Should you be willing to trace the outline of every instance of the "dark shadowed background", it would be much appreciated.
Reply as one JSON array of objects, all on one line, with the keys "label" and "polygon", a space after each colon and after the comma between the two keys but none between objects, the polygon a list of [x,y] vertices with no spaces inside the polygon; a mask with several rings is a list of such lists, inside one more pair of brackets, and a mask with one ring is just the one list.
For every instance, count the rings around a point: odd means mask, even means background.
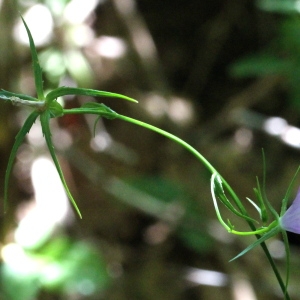
[{"label": "dark shadowed background", "polygon": [[[44,88],[50,90],[60,85],[84,87],[125,94],[138,100],[139,105],[116,99],[78,97],[68,97],[58,100],[68,108],[76,107],[87,101],[103,102],[117,112],[157,126],[178,136],[199,150],[225,178],[244,202],[252,217],[258,219],[257,213],[247,201],[246,197],[253,199],[257,175],[261,178],[263,173],[261,148],[266,152],[267,196],[277,210],[300,161],[300,21],[298,1],[243,0],[211,1],[187,0],[46,0],[42,1],[0,0],[0,87],[6,90],[35,96],[35,91],[30,52],[26,35],[21,23],[19,12],[24,16],[35,40],[44,74]],[[28,114],[28,109],[2,101],[0,105],[0,149],[1,275],[0,300],[159,299],[231,299],[236,300],[283,299],[279,286],[263,252],[258,247],[234,262],[228,261],[254,241],[254,237],[237,237],[229,234],[217,221],[210,192],[210,173],[189,153],[173,142],[143,128],[117,120],[101,120],[97,123],[94,136],[94,117],[65,116],[51,121],[53,140],[67,181],[83,216],[81,221],[69,205],[52,165],[38,122],[19,151],[9,186],[9,210],[5,215],[2,207],[5,170],[14,138]],[[299,299],[299,236],[290,235],[291,249],[291,299]],[[271,253],[284,276],[284,246],[280,236],[267,242]],[[221,207],[224,219],[229,218],[237,230],[248,230],[247,224]],[[296,194],[298,183],[297,179],[292,195]]]}]

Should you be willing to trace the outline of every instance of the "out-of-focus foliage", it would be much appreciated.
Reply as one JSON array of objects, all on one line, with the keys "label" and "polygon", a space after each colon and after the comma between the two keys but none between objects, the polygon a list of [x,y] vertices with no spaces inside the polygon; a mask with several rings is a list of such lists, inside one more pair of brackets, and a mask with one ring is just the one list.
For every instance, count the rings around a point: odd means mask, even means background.
[{"label": "out-of-focus foliage", "polygon": [[283,13],[283,17],[279,19],[277,37],[264,49],[260,52],[238,60],[232,65],[230,71],[231,75],[238,77],[251,77],[273,75],[282,77],[284,81],[290,102],[299,109],[300,105],[300,86],[299,82],[300,58],[300,44],[299,40],[300,24],[300,14],[298,1],[274,1],[262,0],[258,2],[258,6],[262,9],[269,11]]},{"label": "out-of-focus foliage", "polygon": [[[210,1],[154,0],[60,1],[17,1],[3,0],[0,13],[0,64],[1,88],[35,96],[29,48],[14,41],[15,27],[19,20],[18,10],[23,15],[38,3],[46,14],[33,25],[37,30],[36,38],[48,19],[52,20],[47,42],[38,46],[38,53],[45,75],[45,88],[55,88],[59,85],[81,86],[122,93],[140,100],[138,105],[129,107],[125,104],[111,103],[115,111],[148,121],[182,137],[198,149],[216,166],[242,197],[253,198],[252,189],[255,184],[255,176],[261,173],[261,147],[265,148],[267,160],[267,190],[270,202],[279,205],[288,183],[299,163],[298,147],[292,150],[283,141],[283,134],[277,140],[263,129],[267,117],[275,115],[296,126],[299,122],[298,113],[289,107],[292,100],[299,99],[297,68],[298,64],[298,26],[297,1],[256,1],[248,0]],[[94,120],[73,116],[66,116],[58,123],[52,122],[53,139],[69,183],[84,216],[83,221],[69,220],[64,235],[57,240],[55,234],[42,249],[26,252],[34,266],[39,261],[50,267],[50,261],[56,262],[59,270],[81,266],[80,261],[95,271],[93,279],[99,283],[100,290],[93,295],[68,294],[65,284],[73,282],[73,291],[81,287],[74,282],[84,277],[80,270],[71,276],[63,272],[53,281],[44,278],[43,284],[34,276],[10,278],[6,288],[13,289],[15,280],[25,288],[13,291],[16,298],[27,295],[43,300],[84,298],[99,299],[104,292],[104,299],[242,299],[247,296],[259,299],[279,299],[274,276],[260,250],[232,263],[227,262],[254,240],[246,238],[235,240],[215,223],[216,219],[209,191],[209,175],[191,157],[172,143],[145,130],[115,121],[98,122],[93,140]],[[45,149],[38,135],[39,130],[32,130],[37,134],[30,136],[17,157],[11,185],[11,209],[2,221],[1,250],[14,241],[13,232],[27,209],[21,204],[34,197],[34,190],[31,186],[30,165]],[[0,179],[3,179],[9,151],[24,114],[23,110],[2,103],[0,111],[1,133]],[[292,299],[299,299],[297,271],[299,267],[298,248],[292,248]],[[275,239],[269,244],[280,266],[283,256],[281,240]],[[68,109],[91,100],[83,97],[59,99]],[[240,77],[255,77],[255,81],[238,79],[228,75],[228,66],[237,61],[233,70]],[[290,236],[295,246],[299,243],[298,237]],[[86,237],[98,242],[90,247]],[[242,229],[245,224],[236,220],[234,224]],[[1,253],[2,271],[6,261]],[[85,19],[81,17],[91,8]],[[3,283],[0,294],[4,298]],[[251,59],[242,60],[247,54]],[[72,263],[67,257],[75,257]],[[217,273],[204,273],[209,270]]]},{"label": "out-of-focus foliage", "polygon": [[269,0],[257,0],[257,6],[261,9],[265,11],[272,12],[291,14],[295,14],[299,13],[299,4],[297,0],[273,0],[275,1]]},{"label": "out-of-focus foliage", "polygon": [[15,255],[9,261],[1,265],[1,278],[2,284],[1,295],[1,299],[20,300],[28,300],[35,299],[41,290],[47,290],[71,297],[78,295],[81,296],[89,296],[95,293],[102,292],[107,286],[109,282],[106,266],[99,252],[90,244],[84,241],[72,241],[66,237],[62,236],[61,237],[53,239],[47,244],[40,248],[33,251],[23,249],[16,244],[7,245],[5,251],[11,251],[10,255]]},{"label": "out-of-focus foliage", "polygon": [[[190,248],[200,253],[208,253],[213,245],[213,241],[210,235],[204,230],[202,228],[207,222],[206,217],[197,205],[180,184],[158,177],[148,177],[144,178],[138,178],[127,181],[131,186],[136,188],[140,191],[144,192],[151,197],[148,203],[144,203],[143,207],[148,209],[148,213],[154,212],[154,215],[164,221],[171,231],[175,231],[179,238]],[[132,204],[138,207],[141,203]],[[141,199],[139,202],[147,200],[145,196],[145,200]]]}]

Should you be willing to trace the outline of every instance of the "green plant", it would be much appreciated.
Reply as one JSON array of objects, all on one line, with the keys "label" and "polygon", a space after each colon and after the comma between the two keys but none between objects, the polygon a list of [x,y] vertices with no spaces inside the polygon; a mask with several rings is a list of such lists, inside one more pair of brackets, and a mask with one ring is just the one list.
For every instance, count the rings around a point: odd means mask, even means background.
[{"label": "green plant", "polygon": [[231,75],[237,78],[249,78],[271,76],[276,76],[280,77],[284,85],[287,98],[291,104],[299,110],[300,102],[299,75],[299,68],[300,64],[299,53],[300,48],[299,39],[300,24],[299,13],[299,9],[297,1],[290,1],[280,0],[276,1],[266,0],[258,0],[257,4],[260,9],[264,11],[277,13],[283,15],[279,20],[276,35],[268,44],[258,51],[247,55],[236,60],[231,66],[229,71]]},{"label": "green plant", "polygon": [[[288,220],[290,216],[295,216],[299,210],[299,194],[290,209],[286,211],[287,203],[296,175],[293,179],[284,198],[280,215],[275,211],[266,197],[265,192],[265,174],[264,176],[262,189],[257,179],[257,188],[254,189],[258,205],[249,199],[259,213],[260,219],[257,221],[250,217],[245,207],[234,191],[227,182],[211,164],[193,147],[178,137],[159,128],[135,119],[119,114],[103,104],[95,102],[90,102],[83,104],[80,108],[64,109],[57,101],[58,97],[71,94],[76,95],[84,95],[98,97],[113,97],[135,102],[137,101],[129,97],[119,94],[82,88],[59,87],[44,95],[42,73],[33,39],[26,23],[22,17],[29,39],[31,52],[32,56],[37,98],[32,97],[27,95],[14,93],[2,90],[0,93],[0,98],[12,102],[12,104],[32,107],[33,110],[26,120],[16,137],[9,159],[5,177],[5,209],[7,208],[8,192],[8,187],[9,179],[16,154],[26,135],[39,116],[46,143],[59,175],[67,194],[79,216],[82,217],[79,209],[70,191],[66,182],[61,168],[55,153],[51,137],[50,122],[51,119],[70,114],[89,114],[97,116],[96,122],[102,117],[109,119],[117,119],[128,122],[155,132],[164,136],[179,144],[194,155],[212,174],[211,183],[211,191],[218,219],[225,229],[231,233],[239,235],[255,235],[257,240],[238,255],[234,259],[238,258],[260,244],[274,272],[285,297],[290,300],[287,289],[289,277],[289,248],[287,238],[286,230],[290,231],[294,228],[299,229],[299,221],[294,218]],[[286,248],[287,269],[285,283],[283,280],[264,242],[279,232],[282,232]],[[236,230],[230,221],[226,222],[222,219],[217,203],[218,198],[234,215],[243,219],[249,224],[251,231],[245,232],[241,232]],[[267,226],[269,210],[274,220]],[[293,226],[296,221],[297,225]],[[257,229],[256,225],[260,225]]]}]

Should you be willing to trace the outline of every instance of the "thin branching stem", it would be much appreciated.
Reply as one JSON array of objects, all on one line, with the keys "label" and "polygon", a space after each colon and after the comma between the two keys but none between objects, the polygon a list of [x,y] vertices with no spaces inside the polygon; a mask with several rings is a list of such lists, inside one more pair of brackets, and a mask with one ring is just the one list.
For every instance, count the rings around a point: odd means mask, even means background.
[{"label": "thin branching stem", "polygon": [[[223,185],[228,192],[240,211],[244,216],[249,217],[247,212],[244,206],[236,194],[231,187],[227,182],[211,164],[210,162],[193,147],[178,137],[168,132],[149,124],[126,116],[115,113],[111,113],[110,119],[119,119],[145,128],[160,134],[177,143],[183,147],[195,156],[212,174],[216,173],[221,178]],[[289,294],[288,294],[286,286],[270,253],[264,241],[260,243],[260,244],[272,268],[276,278],[284,295],[286,300],[290,300]],[[83,109],[80,108],[76,109],[64,109],[64,114],[89,114],[102,115],[97,110],[91,109]],[[258,240],[262,237],[260,234],[255,234],[256,228],[252,220],[246,219],[246,221]],[[275,228],[272,230],[275,231]]]},{"label": "thin branching stem", "polygon": [[[182,146],[187,150],[193,154],[212,174],[217,173],[221,178],[224,186],[243,215],[248,216],[248,214],[244,206],[241,202],[236,194],[227,182],[211,164],[194,148],[190,145],[181,139],[174,135],[154,126],[140,121],[123,115],[119,115],[115,118],[140,126],[148,129],[158,133],[174,141]],[[290,300],[289,294],[288,294],[286,286],[268,249],[265,243],[263,242],[260,244],[273,270],[277,280],[285,296],[285,300]],[[246,220],[251,229],[255,232],[256,228],[252,221]],[[256,234],[256,238],[260,239],[262,235]]]}]

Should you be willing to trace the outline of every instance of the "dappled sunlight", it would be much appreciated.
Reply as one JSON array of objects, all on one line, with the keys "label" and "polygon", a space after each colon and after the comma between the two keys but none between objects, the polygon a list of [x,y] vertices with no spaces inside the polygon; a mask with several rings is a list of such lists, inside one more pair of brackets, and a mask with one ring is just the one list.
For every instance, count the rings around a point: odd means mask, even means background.
[{"label": "dappled sunlight", "polygon": [[[208,6],[202,1],[73,0],[17,1],[0,0],[1,46],[0,62],[1,136],[0,158],[3,198],[8,200],[8,213],[0,221],[4,228],[0,248],[1,299],[10,300],[55,299],[191,299],[272,300],[285,294],[287,253],[291,254],[291,273],[287,299],[299,299],[298,253],[299,241],[285,232],[297,219],[280,222],[271,207],[283,212],[293,194],[299,181],[298,177],[289,185],[299,164],[300,135],[299,118],[299,23],[297,1],[291,2],[260,0],[246,6],[237,1],[220,2],[213,0]],[[19,14],[25,18],[37,48],[30,42]],[[257,247],[265,241],[268,250]],[[287,238],[292,243],[289,253]]]},{"label": "dappled sunlight", "polygon": [[19,276],[24,276],[24,277],[28,275],[39,267],[39,265],[38,261],[35,261],[31,259],[27,254],[26,256],[26,252],[22,246],[16,243],[10,243],[2,247],[1,252],[1,256],[4,262],[9,266],[10,270]]},{"label": "dappled sunlight", "polygon": [[40,122],[38,121],[34,124],[33,124],[32,128],[27,136],[29,143],[33,145],[34,146],[44,146],[45,144],[45,142],[43,138],[43,134],[40,127]]},{"label": "dappled sunlight", "polygon": [[193,105],[189,100],[182,97],[177,96],[165,97],[156,93],[148,93],[141,104],[148,113],[150,115],[155,118],[161,118],[165,116],[169,117],[171,121],[183,127],[191,124],[195,119],[194,109]]},{"label": "dappled sunlight", "polygon": [[273,257],[277,259],[284,259],[286,254],[285,247],[283,242],[277,239],[272,239],[274,240],[270,241],[269,246],[270,252]]},{"label": "dappled sunlight", "polygon": [[165,116],[167,112],[168,108],[168,101],[162,96],[158,94],[153,93],[146,95],[146,96],[144,100],[141,104],[147,112],[151,115],[156,118],[159,118]]},{"label": "dappled sunlight", "polygon": [[[293,148],[300,149],[300,128],[290,125],[287,120],[281,117],[274,116],[270,117],[255,112],[251,110],[234,109],[231,114],[235,122],[240,125],[244,125],[243,129],[239,129],[236,131],[235,140],[237,144],[241,143],[240,146],[243,146],[243,143],[250,144],[247,146],[250,146],[252,138],[250,132],[251,129],[259,130],[264,132],[272,137],[277,138],[281,142],[286,145]],[[238,135],[239,132],[244,134]]]},{"label": "dappled sunlight", "polygon": [[271,135],[278,137],[281,141],[285,143],[289,146],[291,147],[300,149],[300,128],[298,128],[294,126],[289,125],[287,121],[282,118],[276,117],[272,117],[270,118],[266,118],[263,127],[264,130]]},{"label": "dappled sunlight", "polygon": [[39,157],[33,161],[31,173],[31,176],[34,193],[35,204],[30,208],[19,222],[18,226],[15,232],[15,239],[17,243],[23,247],[31,249],[39,247],[49,239],[56,227],[66,221],[67,217],[70,218],[70,209],[68,200],[61,182],[53,163],[48,157]]},{"label": "dappled sunlight", "polygon": [[126,44],[125,44],[124,40],[121,39],[116,37],[106,36],[101,36],[96,39],[92,42],[91,48],[94,52],[103,57],[113,59],[117,59],[124,56],[126,52],[127,48]]},{"label": "dappled sunlight", "polygon": [[300,128],[298,128],[293,126],[289,126],[285,129],[287,130],[281,135],[282,140],[287,144],[292,147],[294,147],[300,149]]},{"label": "dappled sunlight", "polygon": [[263,125],[264,130],[271,135],[278,136],[279,136],[285,132],[288,125],[287,121],[282,118],[278,117],[271,117],[267,119],[266,119]]},{"label": "dappled sunlight", "polygon": [[245,276],[241,275],[239,276],[237,275],[233,280],[233,299],[236,300],[256,300],[258,299],[255,294],[254,290],[251,284],[247,278]]},{"label": "dappled sunlight", "polygon": [[71,0],[66,6],[64,10],[63,16],[66,21],[72,24],[80,24],[86,21],[87,18],[93,13],[96,6],[99,2],[103,2],[103,0],[87,0],[83,1],[79,0]]},{"label": "dappled sunlight", "polygon": [[245,151],[247,151],[251,148],[253,141],[253,132],[250,130],[246,128],[241,128],[237,129],[234,135],[234,139],[238,146]]},{"label": "dappled sunlight", "polygon": [[189,268],[187,271],[186,279],[192,283],[202,285],[206,285],[211,286],[220,287],[228,285],[229,281],[228,276],[224,273],[219,272],[210,270],[199,269],[193,268]]},{"label": "dappled sunlight", "polygon": [[45,217],[52,219],[53,223],[61,222],[67,217],[69,209],[70,209],[68,200],[62,184],[55,167],[53,161],[46,157],[40,157],[35,159],[32,165],[32,169],[31,174],[34,191],[35,198],[37,205],[38,209],[44,212]]},{"label": "dappled sunlight", "polygon": [[81,25],[73,26],[69,29],[69,33],[67,39],[69,39],[71,44],[75,45],[78,47],[83,47],[88,46],[93,42],[95,38],[95,34],[91,27],[85,24],[79,24]]},{"label": "dappled sunlight", "polygon": [[[109,283],[109,276],[100,253],[93,245],[87,242],[74,241],[64,234],[64,227],[74,219],[70,211],[70,205],[60,179],[53,163],[48,157],[41,156],[34,159],[32,165],[31,176],[34,194],[34,199],[31,203],[18,207],[18,223],[14,233],[14,240],[2,246],[1,251],[1,256],[3,263],[1,274],[5,281],[19,285],[20,290],[12,291],[9,286],[5,286],[6,293],[12,295],[22,294],[25,300],[29,295],[34,294],[36,289],[42,288],[58,289],[66,295],[90,296],[102,290]],[[24,285],[29,287],[29,292]]]},{"label": "dappled sunlight", "polygon": [[[52,16],[48,8],[44,5],[40,4],[36,4],[28,9],[24,14],[24,18],[28,23],[29,27],[32,28],[32,35],[34,36],[35,42],[37,46],[41,46],[46,44],[51,40],[53,29],[53,25],[54,27]],[[15,28],[14,35],[15,39],[19,42],[23,44],[29,45],[29,43],[26,31],[21,20],[18,20]]]},{"label": "dappled sunlight", "polygon": [[112,145],[112,139],[110,135],[107,132],[103,131],[99,131],[91,141],[91,145],[92,149],[98,152],[99,151],[104,151]]},{"label": "dappled sunlight", "polygon": [[194,115],[194,110],[193,106],[190,102],[183,98],[177,97],[171,97],[170,101],[169,99],[169,103],[168,112],[167,110],[168,115],[173,122],[179,124],[183,126],[187,125],[193,122],[195,116]]}]

